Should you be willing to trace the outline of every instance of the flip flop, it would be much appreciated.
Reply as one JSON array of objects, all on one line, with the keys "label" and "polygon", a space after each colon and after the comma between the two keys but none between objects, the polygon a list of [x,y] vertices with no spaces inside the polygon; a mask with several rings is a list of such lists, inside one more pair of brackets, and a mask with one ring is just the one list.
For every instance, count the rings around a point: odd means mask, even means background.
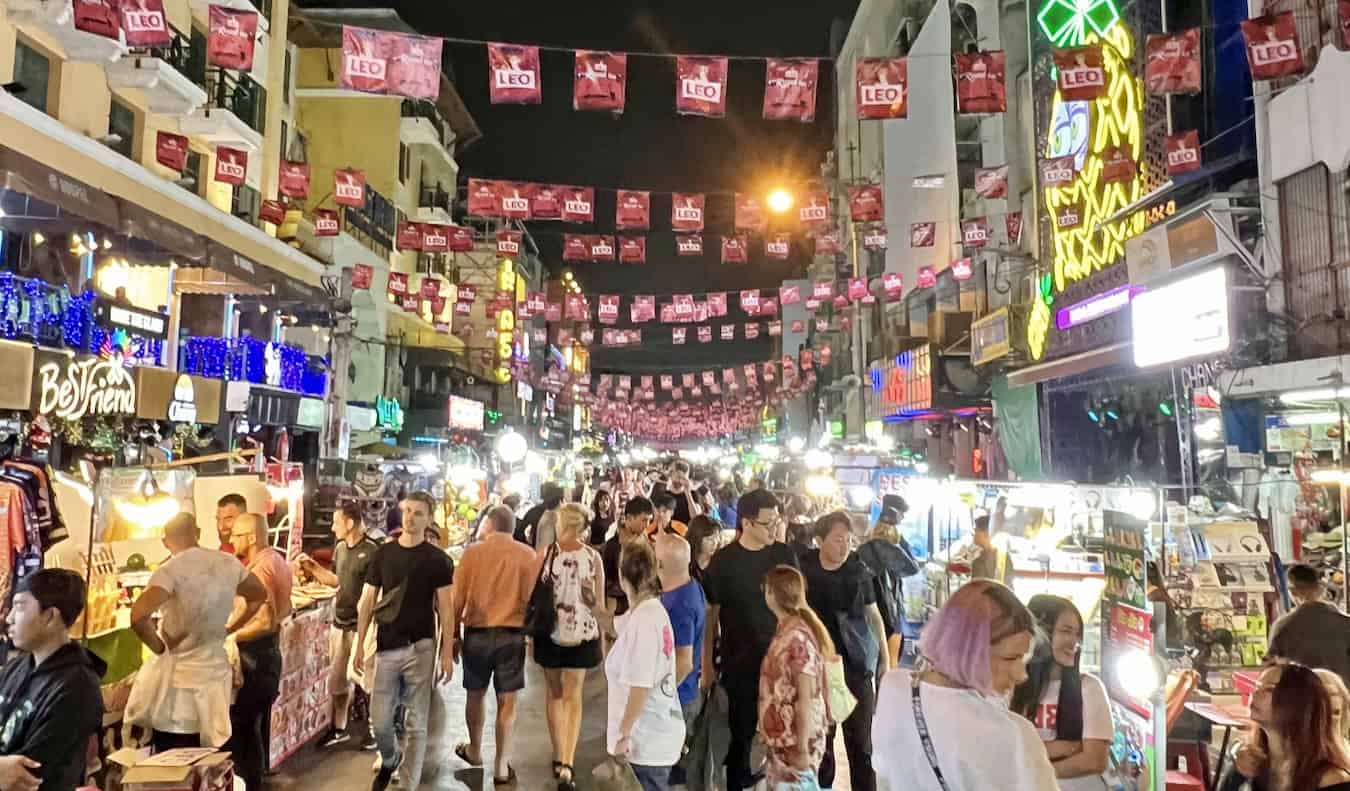
[{"label": "flip flop", "polygon": [[517,781],[517,776],[513,767],[508,764],[508,774],[506,778],[501,778],[494,776],[493,780],[494,786],[508,786],[515,785]]},{"label": "flip flop", "polygon": [[467,743],[461,743],[456,746],[453,751],[456,756],[471,766],[478,767],[482,765],[482,760],[474,761],[469,758],[468,751],[470,745]]}]

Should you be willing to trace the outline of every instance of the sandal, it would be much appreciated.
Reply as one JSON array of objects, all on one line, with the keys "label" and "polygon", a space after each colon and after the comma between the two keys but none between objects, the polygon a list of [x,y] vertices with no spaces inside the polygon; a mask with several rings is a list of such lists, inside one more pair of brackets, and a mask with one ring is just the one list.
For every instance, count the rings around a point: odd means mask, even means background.
[{"label": "sandal", "polygon": [[[560,764],[560,769],[558,773],[558,782],[557,787],[558,791],[576,791],[576,787],[573,767],[568,764]],[[567,780],[562,779],[562,772],[564,769],[567,774]]]},{"label": "sandal", "polygon": [[515,785],[517,781],[517,776],[513,767],[508,764],[508,775],[504,778],[494,776],[493,780],[494,786],[504,786]]},{"label": "sandal", "polygon": [[478,761],[471,760],[468,754],[468,750],[471,745],[467,743],[461,743],[456,746],[453,751],[456,756],[472,767],[478,767],[482,765],[481,755]]},{"label": "sandal", "polygon": [[555,760],[552,763],[552,772],[555,779],[560,778],[561,769],[565,766],[562,762]]}]

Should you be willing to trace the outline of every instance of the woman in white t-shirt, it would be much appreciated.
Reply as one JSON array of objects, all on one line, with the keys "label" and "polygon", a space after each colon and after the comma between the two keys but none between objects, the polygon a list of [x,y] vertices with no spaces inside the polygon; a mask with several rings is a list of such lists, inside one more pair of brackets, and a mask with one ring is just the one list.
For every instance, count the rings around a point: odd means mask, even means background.
[{"label": "woman in white t-shirt", "polygon": [[635,541],[624,546],[619,564],[620,582],[631,608],[616,620],[617,637],[605,661],[608,709],[607,728],[607,749],[611,755],[626,756],[645,791],[664,791],[669,788],[669,772],[681,755],[685,738],[685,726],[677,689],[673,630],[667,613],[659,598],[661,591],[655,555],[647,541]]},{"label": "woman in white t-shirt", "polygon": [[918,644],[923,663],[918,671],[894,670],[886,673],[880,687],[873,724],[873,764],[877,774],[892,789],[908,791],[988,791],[995,788],[1022,791],[1058,791],[1054,771],[1032,723],[1008,710],[1004,697],[1026,678],[1025,660],[1031,649],[1035,627],[1032,615],[1008,588],[990,580],[975,580],[960,588],[925,626]]},{"label": "woman in white t-shirt", "polygon": [[1102,775],[1108,767],[1108,749],[1114,736],[1114,725],[1104,685],[1095,675],[1079,673],[1079,659],[1084,627],[1081,615],[1071,600],[1051,595],[1037,595],[1027,604],[1041,631],[1032,659],[1027,666],[1027,679],[1014,690],[1010,708],[1033,723],[1044,743],[1062,791],[1104,791],[1107,787]]}]

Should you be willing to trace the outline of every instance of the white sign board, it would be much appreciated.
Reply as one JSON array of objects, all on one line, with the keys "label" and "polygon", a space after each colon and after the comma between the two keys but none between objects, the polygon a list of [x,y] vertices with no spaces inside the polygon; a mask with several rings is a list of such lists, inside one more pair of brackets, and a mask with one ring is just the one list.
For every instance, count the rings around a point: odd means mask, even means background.
[{"label": "white sign board", "polygon": [[1228,351],[1231,340],[1227,270],[1220,266],[1141,293],[1131,303],[1134,362],[1140,368],[1169,363],[1190,358],[1213,355]]}]

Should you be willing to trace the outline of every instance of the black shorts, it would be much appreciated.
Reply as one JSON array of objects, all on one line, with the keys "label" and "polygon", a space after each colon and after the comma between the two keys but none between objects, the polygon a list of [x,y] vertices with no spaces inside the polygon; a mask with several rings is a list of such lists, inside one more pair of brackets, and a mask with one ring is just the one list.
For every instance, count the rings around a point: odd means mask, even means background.
[{"label": "black shorts", "polygon": [[500,628],[466,628],[462,647],[463,685],[466,690],[475,691],[486,690],[491,681],[497,694],[520,691],[525,685],[525,671],[526,642],[524,633],[520,629]]},{"label": "black shorts", "polygon": [[590,669],[598,666],[603,659],[599,638],[583,642],[575,646],[559,646],[549,639],[535,640],[533,644],[535,662],[542,667],[552,669]]}]

